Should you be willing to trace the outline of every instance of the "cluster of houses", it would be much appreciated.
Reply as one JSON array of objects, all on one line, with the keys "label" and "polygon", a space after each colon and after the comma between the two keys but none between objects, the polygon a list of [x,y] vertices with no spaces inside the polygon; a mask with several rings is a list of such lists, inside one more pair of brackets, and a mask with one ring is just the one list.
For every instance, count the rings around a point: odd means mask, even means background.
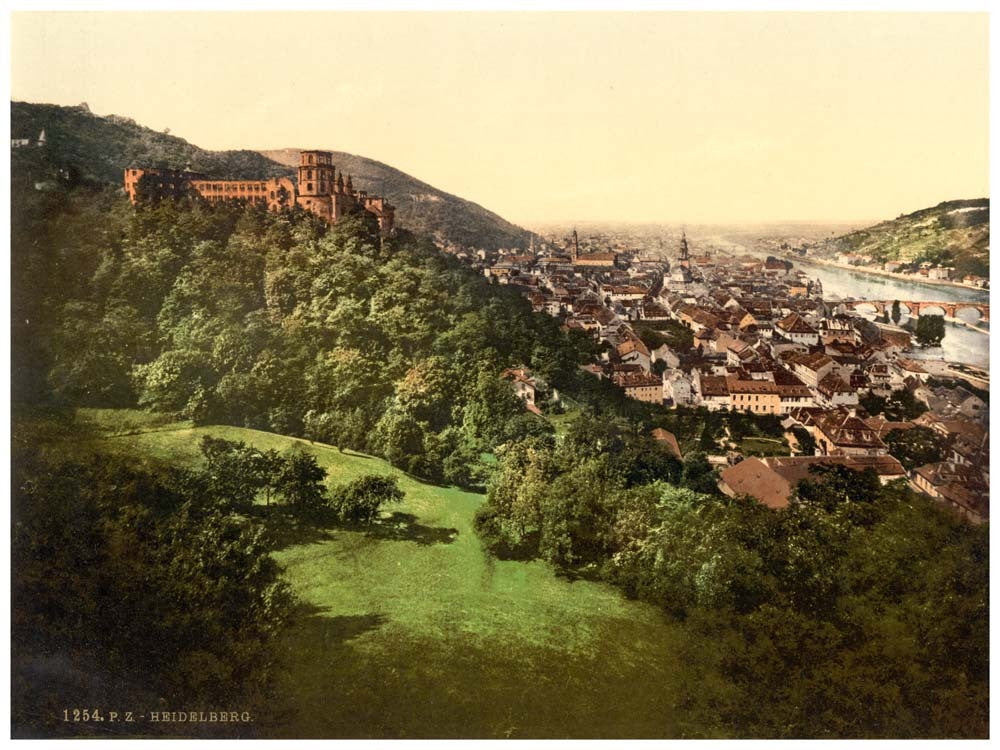
[{"label": "cluster of houses", "polygon": [[[911,345],[909,334],[877,324],[822,297],[822,287],[778,258],[692,256],[685,237],[674,262],[627,252],[586,251],[575,231],[572,237],[546,244],[541,251],[516,251],[478,259],[478,266],[489,279],[519,287],[535,309],[559,317],[565,330],[581,330],[605,345],[601,359],[583,368],[595,376],[610,379],[631,398],[675,408],[740,411],[779,417],[787,431],[802,428],[815,439],[815,455],[731,459],[720,475],[720,489],[731,494],[750,494],[772,507],[782,507],[813,463],[838,463],[854,469],[872,468],[884,482],[906,477],[916,489],[948,503],[975,522],[988,518],[988,464],[987,403],[966,389],[929,384],[944,364],[906,357]],[[883,438],[893,429],[907,429],[920,425],[942,433],[951,452],[946,461],[907,471],[890,453]],[[905,388],[929,410],[914,422],[891,422],[865,412],[858,399],[869,392],[884,396]],[[671,337],[650,337],[649,329],[679,329],[682,325],[689,333],[690,346],[649,345]],[[523,393],[525,387],[511,371],[508,376]]]},{"label": "cluster of houses", "polygon": [[[952,266],[937,265],[927,261],[916,263],[910,263],[903,261],[885,261],[880,267],[883,271],[912,277],[918,280],[922,279],[960,282],[966,286],[981,288],[989,288],[989,278],[971,273],[963,275]],[[841,253],[836,256],[837,262],[846,265],[879,267],[871,258],[853,253]]]}]

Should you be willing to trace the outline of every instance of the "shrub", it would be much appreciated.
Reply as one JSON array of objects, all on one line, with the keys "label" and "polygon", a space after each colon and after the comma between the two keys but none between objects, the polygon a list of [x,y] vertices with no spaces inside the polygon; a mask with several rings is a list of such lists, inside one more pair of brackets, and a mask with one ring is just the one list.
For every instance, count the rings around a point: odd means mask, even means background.
[{"label": "shrub", "polygon": [[366,475],[334,489],[331,499],[331,506],[341,521],[348,523],[363,524],[371,524],[377,517],[382,505],[386,503],[399,503],[404,497],[404,493],[398,488],[397,479],[388,476]]}]

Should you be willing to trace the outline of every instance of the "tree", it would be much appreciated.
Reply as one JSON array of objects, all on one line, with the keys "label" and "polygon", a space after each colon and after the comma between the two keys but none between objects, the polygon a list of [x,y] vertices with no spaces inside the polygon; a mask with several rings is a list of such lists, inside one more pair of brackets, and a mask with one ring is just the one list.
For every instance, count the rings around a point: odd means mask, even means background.
[{"label": "tree", "polygon": [[[291,612],[292,598],[258,526],[203,503],[193,484],[184,490],[167,475],[133,468],[118,459],[97,455],[78,463],[49,464],[34,456],[16,461],[11,503],[18,522],[12,530],[12,672],[15,724],[36,736],[52,736],[45,706],[71,699],[89,705],[128,698],[215,703],[236,697],[247,710],[262,708],[275,697],[268,686],[275,657],[273,643]],[[72,678],[38,679],[38,662],[52,659],[86,673],[102,674],[102,680],[73,684]]]},{"label": "tree", "polygon": [[804,427],[796,425],[791,431],[799,445],[801,454],[808,456],[815,455],[816,443],[814,436],[807,430]]},{"label": "tree", "polygon": [[827,510],[833,509],[837,504],[845,502],[864,503],[873,503],[880,493],[881,486],[878,476],[873,469],[869,468],[859,472],[838,464],[824,464],[820,463],[809,466],[810,477],[799,482],[795,494],[799,501],[817,504]]},{"label": "tree", "polygon": [[884,404],[884,417],[890,421],[902,421],[915,419],[928,410],[927,406],[918,400],[911,391],[905,388],[901,388],[892,392]]},{"label": "tree", "polygon": [[314,511],[322,507],[326,499],[326,489],[324,483],[327,474],[326,470],[319,466],[314,456],[295,449],[285,457],[283,465],[275,480],[275,489],[286,503],[302,511]]},{"label": "tree", "polygon": [[396,478],[388,476],[366,475],[333,489],[330,505],[341,521],[356,524],[370,524],[375,521],[382,506],[388,503],[400,503],[404,498],[404,494],[399,488]]},{"label": "tree", "polygon": [[859,398],[859,404],[872,416],[877,416],[883,412],[887,403],[887,398],[877,395],[870,390]]},{"label": "tree", "polygon": [[922,347],[934,347],[940,345],[945,335],[944,317],[936,315],[921,315],[917,321],[915,333],[917,343]]},{"label": "tree", "polygon": [[930,463],[940,462],[945,458],[947,438],[939,432],[923,426],[917,426],[909,429],[898,429],[890,431],[885,438],[885,442],[889,449],[890,454],[899,460],[902,465],[908,470]]},{"label": "tree", "polygon": [[882,397],[870,392],[859,399],[860,404],[871,416],[883,415],[887,421],[905,421],[915,419],[927,410],[926,405],[916,399],[912,392],[905,388],[892,391],[888,397]]},{"label": "tree", "polygon": [[689,453],[684,457],[681,484],[695,492],[710,494],[718,493],[716,475],[704,452],[695,451]]},{"label": "tree", "polygon": [[898,325],[901,319],[901,309],[899,300],[894,300],[892,304],[891,313],[891,319],[894,324]]},{"label": "tree", "polygon": [[[524,403],[515,393],[510,383],[500,378],[496,372],[484,369],[478,373],[467,405],[464,411],[464,426],[470,437],[480,442],[484,450],[491,450],[499,444],[521,432],[512,423],[526,413]],[[528,414],[530,418],[545,421]],[[528,424],[532,420],[525,420]]]},{"label": "tree", "polygon": [[266,505],[269,505],[272,493],[275,489],[286,460],[274,449],[263,451],[256,451],[251,460],[252,467],[255,474],[258,486],[264,489]]},{"label": "tree", "polygon": [[183,412],[188,405],[192,394],[202,384],[206,367],[205,361],[198,352],[174,350],[164,352],[154,361],[147,364],[136,365],[133,370],[133,377],[139,397],[139,405],[153,410],[172,413]]},{"label": "tree", "polygon": [[235,442],[204,435],[198,445],[205,460],[204,475],[207,481],[207,489],[212,496],[226,506],[233,509],[245,509],[252,505],[259,489],[263,487],[264,478],[261,472],[259,461],[261,454],[256,449],[249,447],[244,442]]}]

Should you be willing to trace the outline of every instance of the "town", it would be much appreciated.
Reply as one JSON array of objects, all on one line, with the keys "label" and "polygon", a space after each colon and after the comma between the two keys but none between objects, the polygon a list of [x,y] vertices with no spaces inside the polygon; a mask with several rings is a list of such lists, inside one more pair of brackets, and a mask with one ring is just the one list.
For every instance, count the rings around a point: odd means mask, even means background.
[{"label": "town", "polygon": [[[822,286],[784,258],[731,257],[712,250],[696,253],[683,233],[674,257],[647,245],[639,252],[601,235],[582,239],[574,228],[571,237],[532,237],[530,250],[457,252],[493,282],[517,287],[537,310],[561,319],[564,330],[583,331],[602,344],[601,358],[583,368],[597,378],[608,378],[632,398],[674,409],[700,409],[776,416],[785,430],[782,449],[744,452],[736,442],[719,439],[709,459],[720,467],[719,488],[729,495],[750,495],[774,509],[787,506],[792,492],[814,464],[839,464],[855,470],[873,469],[884,484],[899,478],[977,524],[988,519],[988,407],[985,374],[941,359],[914,359],[911,333],[862,316],[855,301],[824,301]],[[537,412],[535,390],[541,386],[524,367],[506,372],[530,410]],[[937,460],[908,467],[909,446],[922,441],[937,445]],[[910,417],[874,409],[900,399],[912,405]],[[664,429],[654,435],[680,459],[677,438]],[[988,304],[974,305],[988,321]],[[888,309],[879,308],[888,324]]]}]

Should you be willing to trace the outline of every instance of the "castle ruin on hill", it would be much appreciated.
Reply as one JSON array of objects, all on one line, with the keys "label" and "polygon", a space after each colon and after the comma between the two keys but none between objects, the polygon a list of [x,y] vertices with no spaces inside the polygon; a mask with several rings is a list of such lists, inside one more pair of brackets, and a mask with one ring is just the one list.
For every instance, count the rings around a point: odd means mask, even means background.
[{"label": "castle ruin on hill", "polygon": [[383,234],[390,234],[394,227],[394,208],[384,196],[370,195],[365,190],[354,190],[351,176],[336,171],[331,152],[312,150],[300,152],[297,183],[286,177],[258,180],[214,179],[206,175],[190,171],[156,168],[126,168],[124,174],[124,186],[133,204],[145,197],[177,197],[194,192],[210,202],[237,200],[266,204],[269,210],[282,210],[297,205],[315,214],[332,225],[346,214],[358,210],[365,210],[375,215]]}]

